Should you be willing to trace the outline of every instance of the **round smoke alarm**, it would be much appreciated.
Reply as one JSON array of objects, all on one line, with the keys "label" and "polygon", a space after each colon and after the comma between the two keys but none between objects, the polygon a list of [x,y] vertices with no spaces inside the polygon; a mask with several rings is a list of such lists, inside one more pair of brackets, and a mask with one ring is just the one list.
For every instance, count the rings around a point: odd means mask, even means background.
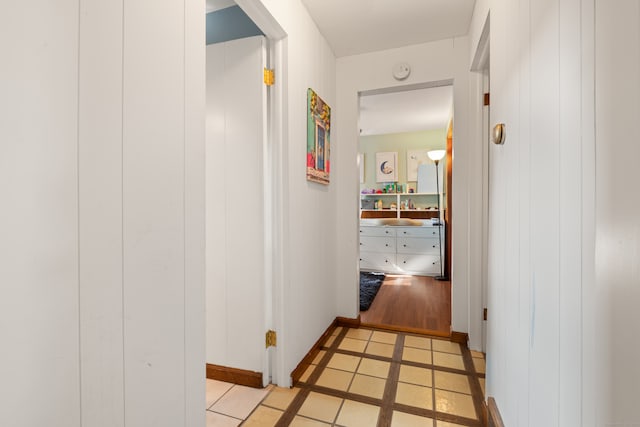
[{"label": "round smoke alarm", "polygon": [[409,64],[405,62],[401,63],[397,63],[393,68],[393,73],[392,71],[393,77],[397,80],[403,80],[407,78],[410,74],[411,70],[411,68]]}]

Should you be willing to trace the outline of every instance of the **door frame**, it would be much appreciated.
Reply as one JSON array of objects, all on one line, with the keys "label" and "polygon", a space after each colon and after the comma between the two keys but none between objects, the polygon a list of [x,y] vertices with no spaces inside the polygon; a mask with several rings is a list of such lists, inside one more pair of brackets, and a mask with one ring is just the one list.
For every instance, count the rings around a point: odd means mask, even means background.
[{"label": "door frame", "polygon": [[286,129],[287,106],[286,102],[287,74],[287,34],[279,23],[268,11],[260,0],[236,0],[237,4],[264,34],[267,40],[267,67],[275,70],[276,76],[274,85],[267,90],[267,129],[264,148],[264,166],[265,234],[265,281],[264,322],[265,330],[275,330],[278,336],[277,347],[268,348],[263,367],[263,386],[271,382],[283,387],[291,387],[291,376],[285,369],[285,357],[287,346],[287,334],[284,318],[284,287],[286,271],[284,267],[286,234],[286,210],[285,175],[284,171],[288,140]]}]

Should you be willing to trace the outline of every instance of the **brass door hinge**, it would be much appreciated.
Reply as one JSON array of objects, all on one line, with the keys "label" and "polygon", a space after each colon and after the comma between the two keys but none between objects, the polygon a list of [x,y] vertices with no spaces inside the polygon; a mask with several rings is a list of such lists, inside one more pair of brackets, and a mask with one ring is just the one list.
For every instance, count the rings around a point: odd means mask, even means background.
[{"label": "brass door hinge", "polygon": [[264,81],[265,85],[270,86],[274,85],[275,79],[275,74],[273,69],[264,68]]},{"label": "brass door hinge", "polygon": [[484,308],[483,313],[483,320],[485,320],[486,322],[487,318],[487,310],[488,312],[487,308]]},{"label": "brass door hinge", "polygon": [[266,345],[266,348],[271,347],[275,347],[277,343],[277,336],[276,332],[272,330],[268,330],[266,333],[266,337],[265,341]]}]

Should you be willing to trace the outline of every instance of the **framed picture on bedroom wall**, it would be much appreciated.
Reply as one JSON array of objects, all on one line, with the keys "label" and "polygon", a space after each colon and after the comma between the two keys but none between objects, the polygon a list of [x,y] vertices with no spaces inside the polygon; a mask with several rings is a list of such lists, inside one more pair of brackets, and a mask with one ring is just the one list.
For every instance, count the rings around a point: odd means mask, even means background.
[{"label": "framed picture on bedroom wall", "polygon": [[428,154],[427,154],[429,150],[407,150],[407,182],[414,181],[418,181],[418,169],[421,164],[430,164],[434,163],[429,159]]},{"label": "framed picture on bedroom wall", "polygon": [[363,153],[358,153],[357,161],[359,168],[359,172],[360,182],[361,184],[365,182],[364,175],[365,170],[364,159],[365,154]]},{"label": "framed picture on bedroom wall", "polygon": [[397,152],[377,152],[376,155],[376,182],[379,183],[390,182],[394,182],[398,180],[397,167]]}]

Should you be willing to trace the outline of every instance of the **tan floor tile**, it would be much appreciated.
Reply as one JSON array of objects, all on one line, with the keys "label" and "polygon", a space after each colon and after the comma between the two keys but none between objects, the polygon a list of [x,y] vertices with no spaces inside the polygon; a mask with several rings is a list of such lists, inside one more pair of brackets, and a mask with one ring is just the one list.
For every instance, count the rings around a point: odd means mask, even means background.
[{"label": "tan floor tile", "polygon": [[267,394],[271,390],[268,388],[260,389],[236,385],[213,405],[211,406],[210,410],[239,419],[246,419],[253,410]]},{"label": "tan floor tile", "polygon": [[462,354],[461,349],[459,344],[444,340],[434,339],[432,342],[432,349],[435,351],[457,354]]},{"label": "tan floor tile", "polygon": [[338,328],[337,326],[331,334],[332,336],[336,336],[339,335],[342,330],[342,328],[340,325]]},{"label": "tan floor tile", "polygon": [[462,356],[446,353],[437,352],[433,351],[433,365],[448,367],[454,369],[465,370]]},{"label": "tan floor tile", "polygon": [[391,427],[433,427],[433,422],[431,418],[423,417],[418,416],[397,411],[393,411],[391,423]]},{"label": "tan floor tile", "polygon": [[338,347],[338,349],[346,351],[360,352],[364,352],[367,344],[367,341],[344,337],[342,341]]},{"label": "tan floor tile", "polygon": [[435,388],[458,392],[460,393],[471,394],[468,377],[465,375],[450,373],[436,370],[434,373],[435,377]]},{"label": "tan floor tile", "polygon": [[345,400],[338,416],[336,423],[336,425],[351,427],[371,427],[377,424],[380,408],[376,406],[361,403],[349,400]]},{"label": "tan floor tile", "polygon": [[431,349],[431,339],[422,337],[408,336],[405,337],[404,345],[410,347],[425,349]]},{"label": "tan floor tile", "polygon": [[357,339],[365,340],[369,340],[370,337],[373,331],[366,329],[354,328],[350,328],[347,333],[346,337]]},{"label": "tan floor tile", "polygon": [[480,385],[482,390],[483,396],[486,396],[485,385],[485,379],[483,378],[479,378]]},{"label": "tan floor tile", "polygon": [[481,373],[485,373],[486,367],[486,363],[484,359],[478,358],[473,358],[473,362],[474,366],[476,372]]},{"label": "tan floor tile", "polygon": [[303,382],[307,382],[311,374],[312,374],[316,367],[316,365],[309,365],[309,366],[302,375],[299,380]]},{"label": "tan floor tile", "polygon": [[347,391],[352,378],[354,374],[353,373],[329,368],[325,368],[319,378],[315,385],[317,385],[338,390]]},{"label": "tan floor tile", "polygon": [[216,380],[208,379],[206,381],[206,408],[208,408],[212,405],[224,395],[228,390],[232,388],[234,384]]},{"label": "tan floor tile", "polygon": [[395,345],[397,338],[397,334],[393,333],[384,332],[378,331],[374,331],[372,335],[370,340],[376,342],[378,342],[388,344]]},{"label": "tan floor tile", "polygon": [[360,362],[361,358],[359,357],[347,355],[337,353],[332,356],[327,365],[330,368],[351,372],[355,372]]},{"label": "tan floor tile", "polygon": [[357,372],[361,374],[373,376],[387,379],[390,367],[390,363],[373,359],[363,358],[358,368]]},{"label": "tan floor tile", "polygon": [[370,342],[368,343],[365,353],[385,357],[392,358],[394,349],[393,345],[386,344],[374,342]]},{"label": "tan floor tile", "polygon": [[262,404],[275,408],[283,410],[286,410],[300,390],[299,388],[291,388],[275,387],[262,402]]},{"label": "tan floor tile", "polygon": [[326,351],[324,350],[320,350],[314,359],[311,363],[317,365],[318,365],[326,353]]},{"label": "tan floor tile", "polygon": [[327,338],[323,344],[324,347],[331,347],[331,346],[337,337],[338,336],[331,336]]},{"label": "tan floor tile", "polygon": [[432,364],[432,358],[430,350],[426,350],[408,347],[404,347],[403,352],[402,359],[407,361],[411,361],[419,363],[428,364]]},{"label": "tan floor tile", "polygon": [[242,420],[230,417],[220,414],[209,411],[206,411],[206,427],[235,427],[239,426]]},{"label": "tan floor tile", "polygon": [[432,394],[433,392],[431,388],[414,385],[412,384],[398,383],[395,401],[398,403],[425,409],[433,409],[432,400]]},{"label": "tan floor tile", "polygon": [[378,378],[357,374],[356,375],[349,389],[349,392],[378,399],[382,399],[386,382],[385,379]]},{"label": "tan floor tile", "polygon": [[331,423],[333,423],[342,403],[342,399],[315,392],[311,392],[303,404],[298,412],[299,415]]},{"label": "tan floor tile", "polygon": [[273,427],[277,422],[280,418],[283,413],[283,411],[275,409],[260,405],[254,411],[246,421],[241,425],[244,427]]},{"label": "tan floor tile", "polygon": [[458,424],[442,421],[437,421],[437,427],[465,427],[465,426]]},{"label": "tan floor tile", "polygon": [[326,423],[325,423],[298,416],[296,416],[293,421],[289,424],[289,427],[323,427],[331,425]]},{"label": "tan floor tile", "polygon": [[442,390],[435,390],[436,410],[442,412],[473,419],[477,419],[473,402],[472,397],[468,395]]},{"label": "tan floor tile", "polygon": [[400,370],[399,381],[401,382],[414,384],[418,385],[432,387],[432,370],[430,369],[410,366],[408,365],[401,365]]},{"label": "tan floor tile", "polygon": [[470,350],[470,352],[473,358],[485,358],[485,355],[481,352],[473,350]]}]

